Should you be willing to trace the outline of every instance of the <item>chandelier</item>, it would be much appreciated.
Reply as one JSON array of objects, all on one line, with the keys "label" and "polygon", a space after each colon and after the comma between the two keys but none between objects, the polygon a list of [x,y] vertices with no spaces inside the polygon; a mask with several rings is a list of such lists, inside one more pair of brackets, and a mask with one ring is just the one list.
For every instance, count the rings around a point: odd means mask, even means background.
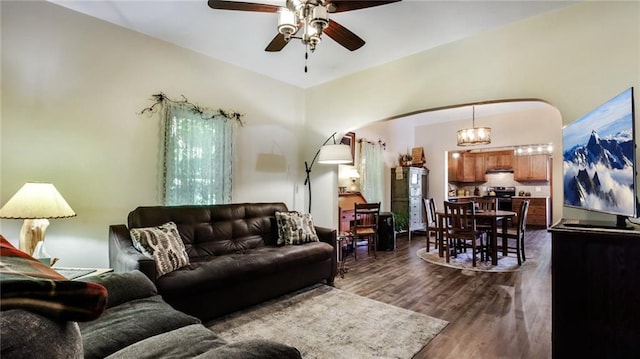
[{"label": "chandelier", "polygon": [[473,113],[472,122],[472,128],[462,129],[457,131],[457,146],[467,146],[489,144],[491,143],[491,128],[485,127],[475,127],[475,106],[472,106]]},{"label": "chandelier", "polygon": [[[320,0],[286,0],[286,8],[281,8],[278,12],[278,30],[284,37],[287,42],[292,38],[300,39],[304,45],[308,46],[313,53],[318,43],[320,43],[323,31],[329,24],[329,20],[328,13],[336,10],[334,3],[328,3],[325,7]],[[302,36],[294,36],[298,30],[299,25],[303,30]]]}]

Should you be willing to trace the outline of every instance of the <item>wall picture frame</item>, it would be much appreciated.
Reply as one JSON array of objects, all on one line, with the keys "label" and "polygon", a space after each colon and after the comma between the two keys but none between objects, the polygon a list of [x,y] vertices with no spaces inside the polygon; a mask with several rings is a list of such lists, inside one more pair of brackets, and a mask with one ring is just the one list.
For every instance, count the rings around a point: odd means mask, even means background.
[{"label": "wall picture frame", "polygon": [[355,132],[347,132],[342,138],[340,142],[340,144],[344,144],[350,146],[351,150],[351,154],[352,160],[351,165],[353,165],[355,160]]}]

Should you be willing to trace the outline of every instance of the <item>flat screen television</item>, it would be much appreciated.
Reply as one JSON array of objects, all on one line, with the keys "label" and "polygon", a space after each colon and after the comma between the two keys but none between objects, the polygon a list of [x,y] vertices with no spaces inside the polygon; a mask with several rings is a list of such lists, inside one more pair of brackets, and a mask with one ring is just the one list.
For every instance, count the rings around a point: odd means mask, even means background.
[{"label": "flat screen television", "polygon": [[616,215],[616,223],[610,223],[603,221],[568,221],[564,224],[586,227],[628,228],[627,217],[637,217],[638,209],[635,148],[634,91],[631,87],[563,128],[563,173],[564,205],[585,210]]}]

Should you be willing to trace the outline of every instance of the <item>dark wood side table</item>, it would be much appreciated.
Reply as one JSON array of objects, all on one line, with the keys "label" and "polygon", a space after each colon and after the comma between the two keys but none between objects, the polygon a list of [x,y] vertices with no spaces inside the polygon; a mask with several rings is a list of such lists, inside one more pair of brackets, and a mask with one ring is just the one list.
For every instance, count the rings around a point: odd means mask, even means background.
[{"label": "dark wood side table", "polygon": [[634,230],[618,230],[572,227],[565,226],[563,219],[548,229],[552,236],[552,358],[636,358],[640,352],[640,228],[634,225]]}]

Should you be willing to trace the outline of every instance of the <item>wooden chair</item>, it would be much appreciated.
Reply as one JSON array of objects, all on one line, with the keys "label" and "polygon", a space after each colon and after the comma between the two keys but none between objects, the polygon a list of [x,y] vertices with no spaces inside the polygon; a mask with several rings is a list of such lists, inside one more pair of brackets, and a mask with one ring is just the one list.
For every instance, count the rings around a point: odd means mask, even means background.
[{"label": "wooden chair", "polygon": [[[477,198],[472,201],[476,204],[476,210],[484,211],[491,210],[498,210],[498,201],[496,197],[489,198]],[[478,220],[476,228],[481,231],[487,233],[487,235],[491,235],[492,230],[492,226],[490,220]],[[487,251],[490,253],[492,251]]]},{"label": "wooden chair", "polygon": [[433,198],[423,198],[423,212],[425,213],[425,217],[426,251],[430,252],[431,236],[433,234],[435,238],[434,243],[434,249],[438,249],[438,238],[440,234],[440,227],[436,215],[436,207],[435,202]]},{"label": "wooden chair", "polygon": [[[380,211],[380,202],[376,203],[354,203],[354,219],[351,231],[354,238],[366,238],[367,242],[367,251],[369,255],[372,248],[375,257],[377,258],[376,250],[378,227],[378,223]],[[357,260],[357,251],[354,250],[354,256]]]},{"label": "wooden chair", "polygon": [[498,232],[498,237],[502,239],[502,247],[507,249],[507,253],[516,253],[519,266],[526,260],[524,240],[526,227],[527,217],[530,200],[523,200],[518,212],[517,223],[516,229],[509,228],[506,233]]},{"label": "wooden chair", "polygon": [[477,203],[477,209],[480,210],[496,210],[498,207],[497,198],[493,197],[491,198],[478,198],[474,199],[474,202]]},{"label": "wooden chair", "polygon": [[472,264],[475,268],[477,261],[476,257],[479,252],[482,261],[484,261],[487,248],[486,244],[486,234],[476,228],[475,206],[473,202],[458,203],[445,201],[444,206],[445,217],[448,222],[448,228],[444,231],[447,241],[447,261],[449,261],[449,249],[452,249],[455,257],[460,249],[466,250],[468,243],[472,249]]}]

